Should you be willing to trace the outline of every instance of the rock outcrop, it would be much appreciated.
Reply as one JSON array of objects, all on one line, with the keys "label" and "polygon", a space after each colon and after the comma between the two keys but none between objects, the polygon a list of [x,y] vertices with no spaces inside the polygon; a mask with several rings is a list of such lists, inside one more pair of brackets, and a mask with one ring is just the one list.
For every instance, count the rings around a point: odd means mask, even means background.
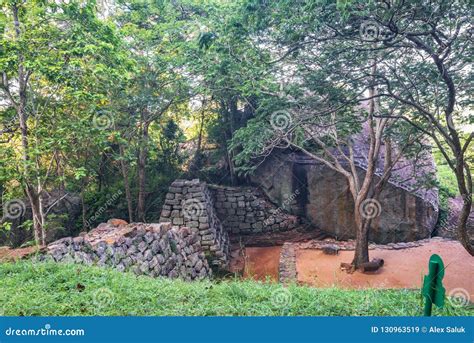
[{"label": "rock outcrop", "polygon": [[[437,229],[437,235],[441,237],[453,239],[458,239],[458,232],[457,227],[460,214],[462,210],[463,205],[463,201],[461,197],[456,197],[458,198],[449,199],[448,205],[448,209],[447,213],[445,213],[443,218],[439,221]],[[472,243],[474,243],[474,205],[468,218],[467,227],[468,236],[469,236]]]},{"label": "rock outcrop", "polygon": [[162,276],[172,278],[181,278],[185,280],[201,279],[212,275],[212,271],[209,266],[198,235],[186,227],[172,227],[170,223],[154,224],[133,223],[128,225],[115,226],[108,224],[102,224],[88,233],[74,238],[70,237],[63,238],[48,245],[45,254],[37,258],[41,260],[51,259],[57,262],[69,262],[112,267],[122,271],[130,270],[138,274],[148,275],[154,277]]},{"label": "rock outcrop", "polygon": [[[314,160],[307,158],[300,153],[286,151],[281,153],[274,153],[259,167],[251,179],[253,183],[259,185],[268,197],[276,204],[286,209],[291,213],[306,218],[315,226],[335,237],[342,240],[355,238],[354,204],[345,178]],[[378,203],[374,203],[372,210],[378,212],[373,218],[370,233],[370,240],[381,244],[393,242],[407,242],[430,237],[435,227],[438,216],[437,196],[432,192],[419,190],[415,191],[415,186],[407,181],[404,187],[392,181],[384,189]],[[362,176],[365,172],[362,162],[358,169]]]}]

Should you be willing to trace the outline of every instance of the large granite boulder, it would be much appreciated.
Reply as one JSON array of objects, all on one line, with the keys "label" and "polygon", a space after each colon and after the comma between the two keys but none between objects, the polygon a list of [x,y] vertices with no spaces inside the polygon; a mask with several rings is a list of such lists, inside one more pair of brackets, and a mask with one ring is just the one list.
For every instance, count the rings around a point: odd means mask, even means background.
[{"label": "large granite boulder", "polygon": [[[439,221],[437,229],[437,235],[441,237],[453,239],[458,239],[458,232],[457,227],[460,214],[462,210],[463,205],[463,201],[461,197],[453,198],[448,200],[448,211],[444,214],[443,218]],[[470,213],[467,224],[467,231],[470,238],[472,245],[474,242],[474,205]]]},{"label": "large granite boulder", "polygon": [[[346,179],[341,175],[335,172],[298,152],[284,151],[278,153],[274,153],[259,167],[251,178],[252,182],[260,186],[267,196],[276,204],[283,207],[291,213],[305,217],[317,227],[329,233],[339,239],[355,238],[354,208],[353,202]],[[367,203],[366,209],[373,218],[370,233],[370,240],[379,243],[402,242],[418,240],[430,237],[435,227],[438,216],[438,209],[437,190],[425,190],[415,185],[416,181],[405,178],[403,182],[399,182],[396,174],[382,193],[378,203]],[[365,172],[364,165],[360,162],[358,170],[362,176]]]}]

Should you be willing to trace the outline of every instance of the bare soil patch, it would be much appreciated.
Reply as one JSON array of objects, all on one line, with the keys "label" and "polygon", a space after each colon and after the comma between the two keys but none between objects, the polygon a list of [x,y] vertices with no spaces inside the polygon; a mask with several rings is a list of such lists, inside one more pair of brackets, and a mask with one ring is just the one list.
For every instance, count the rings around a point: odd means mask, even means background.
[{"label": "bare soil patch", "polygon": [[445,264],[444,284],[448,292],[456,288],[463,288],[468,291],[472,299],[474,299],[474,257],[469,255],[459,242],[453,241],[431,241],[418,247],[398,250],[390,250],[377,248],[370,251],[370,258],[383,258],[386,264],[378,271],[371,274],[366,274],[356,271],[352,275],[340,270],[340,262],[351,262],[353,255],[353,251],[340,251],[338,255],[325,255],[321,250],[309,249],[298,249],[297,254],[297,262],[298,282],[319,287],[327,287],[336,286],[344,288],[421,288],[423,276],[427,274],[428,261],[431,255],[435,253],[441,256]]},{"label": "bare soil patch", "polygon": [[30,246],[32,247],[19,248],[15,249],[11,249],[8,247],[0,247],[0,262],[14,261],[16,260],[25,258],[35,253],[40,250],[35,246]]},{"label": "bare soil patch", "polygon": [[249,247],[245,248],[245,253],[244,258],[245,264],[243,276],[246,278],[252,278],[258,280],[264,280],[269,279],[273,281],[278,281],[280,251],[281,253],[281,246],[274,246],[272,247]]},{"label": "bare soil patch", "polygon": [[[474,258],[468,254],[458,241],[430,240],[417,247],[402,249],[387,249],[377,248],[370,250],[370,258],[382,258],[385,262],[384,266],[376,272],[370,273],[362,273],[357,271],[351,275],[340,269],[341,262],[351,262],[354,252],[350,250],[341,250],[338,255],[325,255],[321,249],[297,249],[297,270],[299,283],[323,288],[336,286],[343,288],[359,289],[370,288],[421,288],[423,276],[427,274],[427,267],[430,256],[435,253],[441,256],[446,266],[444,281],[447,292],[457,288],[465,289],[470,295],[472,303],[474,296]],[[270,277],[271,280],[278,280],[278,269],[281,246],[259,247],[245,248],[245,254],[239,258],[239,266],[244,270],[243,277],[264,280]]]}]

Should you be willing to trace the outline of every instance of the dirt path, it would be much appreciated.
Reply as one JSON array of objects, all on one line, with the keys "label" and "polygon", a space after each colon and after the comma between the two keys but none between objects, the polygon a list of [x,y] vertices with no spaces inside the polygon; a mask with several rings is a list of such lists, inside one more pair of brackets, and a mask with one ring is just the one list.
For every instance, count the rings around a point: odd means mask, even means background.
[{"label": "dirt path", "polygon": [[340,262],[351,262],[353,255],[353,251],[342,251],[336,256],[324,255],[321,250],[298,250],[297,255],[297,261],[298,281],[319,287],[329,287],[334,285],[347,288],[420,288],[423,276],[427,273],[427,265],[430,256],[435,253],[441,256],[445,264],[445,271],[444,284],[448,291],[457,288],[462,288],[468,291],[472,299],[474,299],[474,258],[467,253],[460,243],[453,241],[433,241],[419,247],[397,250],[374,249],[370,251],[370,258],[384,258],[385,266],[375,274],[365,274],[358,272],[348,274],[340,269]]}]

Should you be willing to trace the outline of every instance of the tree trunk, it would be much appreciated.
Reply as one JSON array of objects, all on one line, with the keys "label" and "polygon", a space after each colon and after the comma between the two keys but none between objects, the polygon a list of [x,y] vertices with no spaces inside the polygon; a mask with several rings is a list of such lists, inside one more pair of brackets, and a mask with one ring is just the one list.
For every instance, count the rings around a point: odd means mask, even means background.
[{"label": "tree trunk", "polygon": [[82,214],[82,223],[83,229],[87,230],[89,225],[88,224],[86,217],[87,210],[86,207],[84,197],[84,191],[85,190],[81,189],[80,196],[81,200]]},{"label": "tree trunk", "polygon": [[359,209],[362,202],[359,198],[359,201],[355,201],[356,206],[355,211],[356,233],[356,243],[353,261],[352,262],[356,269],[363,263],[369,262],[368,236],[368,228],[369,226],[366,220],[365,221]]},{"label": "tree trunk", "polygon": [[453,152],[456,159],[456,163],[454,171],[457,180],[459,192],[463,200],[463,206],[459,216],[457,228],[458,238],[461,243],[471,256],[474,256],[474,247],[469,236],[468,220],[472,207],[472,199],[473,185],[471,172],[469,166],[465,160],[464,150],[461,145],[457,132],[450,125],[449,128],[453,138],[454,146]]},{"label": "tree trunk", "polygon": [[230,179],[231,185],[235,186],[236,184],[236,179],[234,167],[232,153],[227,150],[226,152],[228,164],[229,169]]},{"label": "tree trunk", "polygon": [[138,163],[138,190],[137,213],[137,217],[140,222],[145,222],[145,204],[146,190],[145,192],[146,184],[146,167],[148,152],[147,143],[148,145],[148,123],[144,123],[142,130],[142,139],[141,146],[139,150]]},{"label": "tree trunk", "polygon": [[468,224],[469,215],[472,209],[472,190],[473,186],[472,177],[469,167],[465,162],[462,150],[459,150],[459,153],[455,154],[456,158],[456,168],[453,170],[457,179],[458,187],[461,196],[463,200],[463,206],[458,218],[457,229],[458,239],[471,256],[474,256],[474,247],[471,242],[468,232],[469,231]]},{"label": "tree trunk", "polygon": [[130,188],[129,177],[128,165],[126,161],[124,159],[124,149],[121,143],[119,146],[120,157],[121,157],[120,161],[121,169],[124,181],[124,185],[126,197],[128,212],[128,218],[130,223],[133,222],[133,214],[132,197]]},{"label": "tree trunk", "polygon": [[366,230],[365,224],[362,228],[358,228],[357,233],[355,252],[354,257],[352,263],[357,270],[362,264],[369,262],[368,241],[368,230]]},{"label": "tree trunk", "polygon": [[42,208],[42,203],[39,195],[30,185],[26,185],[26,191],[25,191],[29,200],[32,212],[33,225],[34,235],[35,241],[37,245],[45,245],[44,220]]},{"label": "tree trunk", "polygon": [[458,238],[461,243],[471,256],[474,256],[474,248],[472,244],[471,245],[471,240],[469,235],[469,231],[468,222],[469,216],[472,209],[472,194],[462,194],[463,202],[463,206],[459,217],[457,226]]},{"label": "tree trunk", "polygon": [[[42,209],[42,203],[40,198],[41,194],[41,188],[38,193],[32,186],[29,180],[30,178],[30,165],[29,142],[29,133],[28,129],[26,108],[27,102],[27,91],[28,73],[25,69],[23,64],[24,58],[20,52],[18,58],[19,62],[18,69],[18,89],[19,99],[16,108],[19,120],[21,137],[21,142],[23,166],[22,181],[27,185],[23,188],[29,200],[32,211],[35,242],[38,245],[45,245],[44,220],[44,215]],[[12,10],[14,22],[15,34],[18,41],[21,37],[21,26],[18,13],[19,10],[16,4],[12,5]]]},{"label": "tree trunk", "polygon": [[205,112],[204,107],[204,102],[203,104],[203,109],[201,112],[200,122],[198,138],[197,146],[195,156],[197,156],[201,153],[202,139],[204,127]]},{"label": "tree trunk", "polygon": [[[363,263],[369,262],[368,240],[368,236],[371,220],[365,213],[365,209],[361,208],[362,205],[369,207],[374,207],[376,203],[372,204],[370,203],[364,204],[364,201],[369,200],[376,202],[376,200],[369,198],[370,187],[373,183],[377,160],[378,160],[380,148],[385,122],[378,119],[374,119],[375,107],[375,103],[374,96],[376,92],[373,82],[369,88],[369,96],[371,99],[369,105],[368,118],[370,140],[369,149],[367,157],[368,162],[364,179],[362,184],[359,189],[353,185],[351,187],[353,195],[355,208],[354,209],[355,220],[357,229],[356,234],[356,244],[354,258],[352,264],[357,268]],[[377,63],[373,63],[372,70],[373,75],[375,75]],[[353,179],[357,178],[357,172],[353,172]]]}]

